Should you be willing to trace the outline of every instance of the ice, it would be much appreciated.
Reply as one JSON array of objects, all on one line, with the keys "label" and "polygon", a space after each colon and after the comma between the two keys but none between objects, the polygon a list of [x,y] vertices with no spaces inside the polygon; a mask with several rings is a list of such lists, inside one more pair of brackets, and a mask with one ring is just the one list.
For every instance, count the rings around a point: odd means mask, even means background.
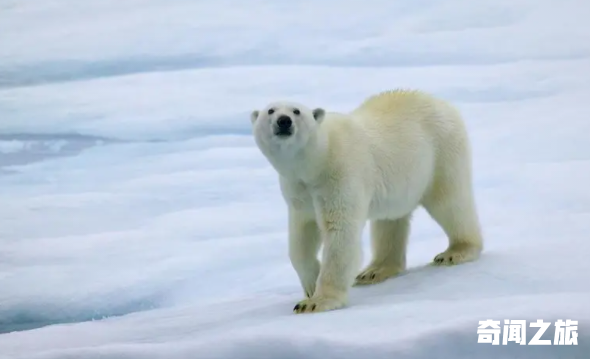
[{"label": "ice", "polygon": [[[590,120],[590,7],[581,2],[548,0],[488,1],[337,2],[332,0],[285,2],[258,1],[54,0],[45,2],[4,0],[0,7],[0,358],[38,359],[265,358],[587,358],[590,288],[588,280],[590,244]],[[276,99],[294,100],[336,111],[348,111],[369,94],[396,87],[425,89],[456,104],[465,117],[473,146],[475,189],[486,241],[485,253],[478,262],[440,269],[427,264],[447,246],[443,231],[420,209],[413,222],[408,258],[409,272],[382,284],[352,289],[348,308],[301,317],[290,312],[303,295],[287,256],[286,214],[275,173],[255,146],[250,131],[249,113]],[[579,320],[579,346],[495,346],[477,343],[478,320]],[[368,237],[364,233],[365,262],[370,256]],[[553,327],[541,339],[553,339]],[[527,328],[527,342],[537,329]]]}]

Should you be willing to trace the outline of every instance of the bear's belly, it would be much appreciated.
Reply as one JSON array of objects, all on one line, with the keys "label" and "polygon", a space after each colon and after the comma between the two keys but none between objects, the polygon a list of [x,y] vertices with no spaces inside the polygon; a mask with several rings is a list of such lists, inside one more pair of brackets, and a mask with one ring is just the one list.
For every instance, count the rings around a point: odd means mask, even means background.
[{"label": "bear's belly", "polygon": [[415,209],[418,205],[417,201],[408,202],[406,201],[397,201],[394,199],[382,198],[372,200],[369,208],[369,212],[367,216],[369,220],[382,219],[397,219],[403,217],[407,215]]},{"label": "bear's belly", "polygon": [[[418,201],[400,201],[399,198],[382,198],[378,199],[373,199],[370,203],[366,220],[389,219],[398,219],[407,215],[413,211],[419,205]],[[316,212],[312,198],[310,195],[301,195],[299,196],[288,197],[288,203],[296,210],[304,213],[311,218],[315,218]]]},{"label": "bear's belly", "polygon": [[414,211],[419,204],[421,196],[417,193],[404,196],[405,197],[392,195],[390,196],[377,196],[373,197],[370,203],[367,217],[368,220],[389,219],[398,219],[407,215]]},{"label": "bear's belly", "polygon": [[[390,186],[381,187],[380,191],[374,192],[368,203],[366,215],[366,220],[388,219],[398,219],[407,215],[416,209],[419,205],[425,189],[427,181],[423,181],[413,180],[413,186],[399,184],[396,186]],[[316,217],[317,212],[314,206],[314,195],[306,185],[302,183],[283,183],[283,195],[288,204],[295,210],[303,213],[311,219]]]}]

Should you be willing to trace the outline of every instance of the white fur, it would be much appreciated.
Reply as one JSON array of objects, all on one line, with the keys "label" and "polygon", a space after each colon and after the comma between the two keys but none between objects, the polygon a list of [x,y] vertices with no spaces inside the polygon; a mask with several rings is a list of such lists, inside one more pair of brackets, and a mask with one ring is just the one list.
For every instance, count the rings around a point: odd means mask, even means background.
[{"label": "white fur", "polygon": [[[369,98],[349,114],[327,113],[321,109],[312,110],[299,103],[274,102],[261,111],[254,111],[251,116],[255,138],[259,148],[279,174],[281,189],[289,212],[289,251],[291,261],[298,275],[307,298],[294,307],[297,313],[332,310],[346,305],[348,289],[354,284],[368,284],[380,282],[406,269],[406,246],[412,212],[421,204],[448,235],[448,249],[434,258],[434,264],[458,264],[477,259],[483,246],[472,190],[471,158],[469,140],[460,115],[453,107],[443,101],[421,92],[396,90],[378,94]],[[362,256],[360,235],[367,220],[371,221],[373,256],[372,263],[359,274]],[[283,114],[293,118],[293,135],[287,138],[275,137],[273,130],[277,117]],[[317,256],[321,243],[324,247],[320,266]],[[295,108],[301,112],[298,116],[292,114]],[[267,114],[272,107],[274,114]]]}]

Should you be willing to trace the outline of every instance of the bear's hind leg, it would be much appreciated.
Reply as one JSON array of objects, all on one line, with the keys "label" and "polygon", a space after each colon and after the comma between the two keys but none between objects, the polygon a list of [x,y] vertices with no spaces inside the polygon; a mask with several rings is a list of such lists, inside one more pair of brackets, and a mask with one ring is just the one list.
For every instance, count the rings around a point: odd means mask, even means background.
[{"label": "bear's hind leg", "polygon": [[478,218],[471,190],[471,186],[461,188],[457,183],[449,188],[440,192],[437,198],[432,197],[423,202],[423,206],[434,220],[440,225],[448,237],[449,243],[448,248],[443,252],[434,257],[433,265],[452,265],[464,263],[478,259],[483,247],[483,242]]},{"label": "bear's hind leg", "polygon": [[404,271],[406,267],[406,250],[410,227],[411,214],[396,220],[375,220],[371,222],[371,238],[373,257],[371,262],[356,278],[355,285],[365,285],[378,283],[383,281]]}]

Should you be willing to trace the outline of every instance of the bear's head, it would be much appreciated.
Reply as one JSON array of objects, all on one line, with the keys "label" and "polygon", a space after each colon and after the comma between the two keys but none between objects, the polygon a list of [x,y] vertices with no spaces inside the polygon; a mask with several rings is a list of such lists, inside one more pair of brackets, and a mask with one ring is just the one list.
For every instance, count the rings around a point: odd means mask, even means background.
[{"label": "bear's head", "polygon": [[255,139],[258,145],[265,155],[278,154],[278,152],[287,152],[294,154],[306,147],[310,139],[314,137],[318,128],[325,116],[325,111],[321,108],[317,108],[312,110],[303,105],[298,103],[280,101],[282,102],[274,102],[268,105],[261,111],[256,110],[251,113],[251,120]]}]

